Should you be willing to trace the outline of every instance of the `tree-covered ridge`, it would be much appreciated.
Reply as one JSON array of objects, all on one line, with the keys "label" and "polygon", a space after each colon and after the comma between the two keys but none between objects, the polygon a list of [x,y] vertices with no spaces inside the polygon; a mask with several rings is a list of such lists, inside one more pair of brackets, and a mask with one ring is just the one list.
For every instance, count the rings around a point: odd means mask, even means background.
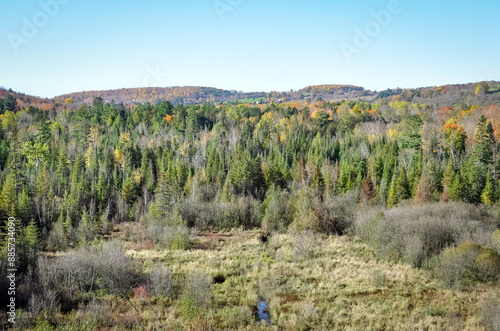
[{"label": "tree-covered ridge", "polygon": [[348,100],[370,102],[375,102],[379,100],[383,102],[390,102],[394,100],[412,103],[423,103],[439,108],[445,106],[454,106],[466,104],[474,104],[483,106],[500,103],[500,83],[495,81],[442,86],[436,87],[408,88],[389,89],[379,92],[371,91],[359,86],[333,84],[309,86],[298,90],[262,92],[247,92],[195,86],[126,88],[111,90],[77,92],[57,96],[52,99],[45,99],[7,90],[0,86],[0,99],[10,95],[17,101],[20,108],[24,108],[29,105],[47,110],[54,109],[59,110],[67,108],[75,110],[82,104],[91,105],[94,98],[100,97],[106,102],[123,103],[127,106],[149,103],[156,104],[167,101],[175,105],[180,104],[189,105],[210,103],[225,104],[266,104],[275,102],[280,103],[300,103],[301,107],[312,101],[342,102]]},{"label": "tree-covered ridge", "polygon": [[[362,87],[358,87],[347,85],[321,85],[319,86],[310,86],[297,91],[293,90],[282,92],[275,91],[269,92],[245,92],[233,90],[226,90],[214,88],[193,86],[179,87],[153,87],[122,89],[101,91],[93,91],[65,94],[54,98],[54,101],[61,105],[65,104],[67,99],[71,99],[78,104],[82,103],[86,103],[90,104],[95,97],[100,97],[109,102],[113,100],[127,104],[135,104],[151,102],[155,104],[159,101],[168,101],[174,104],[200,104],[217,102],[218,103],[249,103],[264,103],[280,101],[294,101],[303,100],[310,97],[316,99],[320,97],[330,100],[336,99],[355,98],[372,94],[376,94],[372,92],[363,94],[364,90]],[[256,100],[251,102],[248,100]]]}]

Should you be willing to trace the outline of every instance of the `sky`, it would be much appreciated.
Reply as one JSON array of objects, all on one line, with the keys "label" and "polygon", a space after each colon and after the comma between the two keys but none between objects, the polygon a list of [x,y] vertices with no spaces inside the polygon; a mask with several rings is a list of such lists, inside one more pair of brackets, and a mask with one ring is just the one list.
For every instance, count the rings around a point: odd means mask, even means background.
[{"label": "sky", "polygon": [[72,92],[153,86],[205,86],[242,91],[284,91],[322,84],[351,84],[378,91],[398,87],[407,88],[495,80],[500,80],[500,26],[498,22],[500,2],[491,0],[466,1],[392,0],[307,0],[160,0],[25,0],[21,1],[3,1],[0,5],[0,86],[36,96],[49,97]]}]

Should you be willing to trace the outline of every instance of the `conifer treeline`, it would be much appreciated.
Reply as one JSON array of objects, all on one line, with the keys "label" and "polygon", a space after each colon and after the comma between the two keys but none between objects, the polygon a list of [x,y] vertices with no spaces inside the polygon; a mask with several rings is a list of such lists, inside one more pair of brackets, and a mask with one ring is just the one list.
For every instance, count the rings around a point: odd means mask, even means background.
[{"label": "conifer treeline", "polygon": [[175,105],[165,102],[128,108],[121,104],[105,103],[97,97],[91,106],[85,105],[74,111],[46,111],[29,107],[19,111],[9,102],[1,108],[0,176],[0,218],[15,217],[19,222],[18,231],[26,236],[27,252],[36,245],[52,249],[64,249],[108,231],[113,223],[146,219],[177,219],[174,223],[205,230],[217,230],[234,226],[263,227],[268,230],[284,229],[291,226],[339,233],[335,211],[327,208],[329,201],[349,194],[364,203],[394,206],[407,199],[419,204],[437,201],[461,200],[473,203],[495,204],[499,197],[499,158],[493,106],[489,109],[462,105],[438,110],[428,106],[395,101],[389,104],[374,104],[350,101],[341,103],[318,102],[309,108],[298,109],[288,104],[271,104],[259,107],[245,105],[217,107],[211,104],[191,106]]}]

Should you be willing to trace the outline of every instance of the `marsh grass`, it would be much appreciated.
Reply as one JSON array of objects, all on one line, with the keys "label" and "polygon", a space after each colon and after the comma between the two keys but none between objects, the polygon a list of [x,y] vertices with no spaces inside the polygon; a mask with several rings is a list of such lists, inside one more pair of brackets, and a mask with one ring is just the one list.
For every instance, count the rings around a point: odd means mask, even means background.
[{"label": "marsh grass", "polygon": [[[430,273],[412,268],[410,264],[398,263],[377,259],[373,250],[355,238],[332,236],[310,235],[306,232],[278,234],[272,234],[266,244],[261,243],[260,232],[240,232],[198,237],[196,243],[209,249],[178,251],[157,251],[127,252],[141,261],[160,259],[171,271],[173,275],[189,275],[195,272],[214,278],[224,274],[225,281],[221,283],[214,282],[210,285],[213,292],[212,310],[206,312],[202,309],[190,319],[182,316],[182,299],[171,301],[169,307],[162,307],[165,325],[182,325],[186,329],[204,328],[206,317],[214,330],[239,330],[270,329],[303,330],[307,329],[328,330],[437,329],[479,330],[483,327],[480,297],[494,291],[493,285],[485,285],[465,291],[447,289],[442,282],[432,278]],[[266,325],[249,316],[254,313],[259,298],[267,303],[272,325]],[[300,252],[312,250],[310,255],[297,254],[298,247]]]},{"label": "marsh grass", "polygon": [[[154,330],[161,330],[162,326],[167,330],[408,330],[482,330],[487,325],[494,325],[498,306],[493,294],[500,289],[495,284],[474,284],[463,291],[448,288],[428,272],[414,268],[409,264],[377,258],[374,250],[355,237],[315,235],[304,233],[271,233],[266,244],[261,242],[261,231],[237,231],[228,233],[200,234],[194,239],[193,246],[204,249],[173,250],[165,249],[128,249],[125,254],[146,273],[143,278],[152,297],[128,298],[138,311],[134,311],[127,299],[110,292],[93,291],[95,299],[72,314],[59,313],[48,321],[59,329],[72,330],[88,329],[87,324],[102,330]],[[267,303],[271,324],[259,321],[256,316],[256,309],[259,299]],[[93,320],[88,316],[104,309],[109,313],[101,320]],[[308,254],[297,257],[297,246],[307,246]],[[223,277],[223,282],[213,281]]]}]

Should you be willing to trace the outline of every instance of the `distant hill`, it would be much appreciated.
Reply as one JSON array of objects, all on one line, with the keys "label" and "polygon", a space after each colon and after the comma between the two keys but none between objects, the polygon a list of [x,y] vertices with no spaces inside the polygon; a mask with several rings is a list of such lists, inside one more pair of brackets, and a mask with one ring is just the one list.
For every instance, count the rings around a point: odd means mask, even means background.
[{"label": "distant hill", "polygon": [[389,101],[396,99],[402,101],[421,103],[440,108],[444,106],[453,106],[462,103],[469,105],[488,105],[500,103],[500,82],[496,81],[485,82],[426,87],[411,89],[390,89],[382,91],[378,94],[377,99]]},{"label": "distant hill", "polygon": [[30,105],[37,108],[41,108],[47,110],[51,109],[56,105],[53,99],[42,98],[28,95],[23,93],[17,92],[0,87],[0,99],[4,99],[8,95],[12,95],[17,101],[19,108],[23,108]]},{"label": "distant hill", "polygon": [[148,102],[155,103],[158,101],[169,101],[173,103],[181,103],[190,104],[210,102],[215,102],[221,100],[226,100],[230,99],[234,92],[215,88],[203,87],[167,87],[163,88],[155,87],[150,87],[146,88],[128,88],[100,91],[89,91],[65,94],[54,98],[55,102],[62,103],[68,98],[72,98],[77,104],[82,103],[91,103],[95,97],[101,97],[104,101],[109,102],[113,100],[117,103],[131,104],[138,103],[144,103]]},{"label": "distant hill", "polygon": [[423,103],[433,107],[454,106],[462,103],[467,104],[483,105],[500,104],[500,82],[492,81],[488,82],[449,85],[408,89],[397,88],[378,92],[367,90],[360,86],[346,85],[333,85],[329,84],[309,86],[298,90],[292,90],[284,92],[245,92],[207,87],[192,86],[180,87],[169,87],[127,88],[111,90],[75,92],[58,96],[53,99],[45,99],[5,89],[0,87],[0,99],[10,94],[18,100],[19,107],[23,108],[29,105],[46,109],[74,104],[72,108],[80,104],[91,104],[95,97],[101,97],[106,102],[124,103],[126,105],[140,104],[149,102],[155,104],[162,101],[168,101],[174,104],[200,104],[209,102],[220,103],[250,103],[291,102],[303,100],[317,101],[318,100],[339,102],[347,100],[363,100],[367,102],[390,102],[394,100],[410,102]]},{"label": "distant hill", "polygon": [[244,92],[232,90],[224,90],[215,88],[191,86],[187,87],[171,87],[161,88],[157,87],[141,88],[134,88],[99,91],[90,91],[64,94],[53,99],[60,104],[64,103],[66,99],[70,98],[74,100],[76,104],[83,103],[91,103],[95,97],[101,97],[104,101],[109,102],[113,100],[117,103],[129,104],[150,102],[155,103],[159,101],[169,101],[175,104],[181,103],[186,104],[196,104],[208,102],[220,102],[237,101],[244,102],[249,99],[251,102],[266,101],[293,101],[308,98],[314,98],[314,100],[320,97],[326,100],[353,98],[361,97],[365,90],[361,87],[345,85],[320,85],[316,86],[309,86],[298,91],[280,92]]}]

